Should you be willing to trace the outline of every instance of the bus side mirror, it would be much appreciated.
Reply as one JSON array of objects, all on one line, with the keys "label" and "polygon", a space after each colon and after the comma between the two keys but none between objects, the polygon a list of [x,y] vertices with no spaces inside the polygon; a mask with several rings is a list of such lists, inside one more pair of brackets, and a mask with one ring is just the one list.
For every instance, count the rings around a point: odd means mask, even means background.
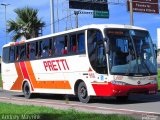
[{"label": "bus side mirror", "polygon": [[104,44],[106,53],[109,53],[109,40],[106,41],[105,39]]}]

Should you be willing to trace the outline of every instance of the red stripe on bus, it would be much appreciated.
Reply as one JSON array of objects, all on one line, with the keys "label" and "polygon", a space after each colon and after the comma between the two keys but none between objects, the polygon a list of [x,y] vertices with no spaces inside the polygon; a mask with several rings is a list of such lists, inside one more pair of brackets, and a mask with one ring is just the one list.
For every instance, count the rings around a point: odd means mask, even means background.
[{"label": "red stripe on bus", "polygon": [[30,81],[28,82],[30,82],[32,91],[34,91],[33,86],[29,77],[25,64],[25,62],[20,62],[20,66],[25,80],[26,79]]}]

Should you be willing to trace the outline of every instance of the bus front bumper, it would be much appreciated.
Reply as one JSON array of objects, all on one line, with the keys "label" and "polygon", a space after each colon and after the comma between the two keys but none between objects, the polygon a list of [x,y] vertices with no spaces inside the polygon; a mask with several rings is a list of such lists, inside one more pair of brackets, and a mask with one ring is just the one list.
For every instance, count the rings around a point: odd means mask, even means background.
[{"label": "bus front bumper", "polygon": [[156,84],[139,85],[116,85],[109,82],[107,83],[100,84],[92,83],[92,86],[95,92],[96,96],[126,96],[132,93],[143,94],[156,94],[158,89],[158,85]]}]

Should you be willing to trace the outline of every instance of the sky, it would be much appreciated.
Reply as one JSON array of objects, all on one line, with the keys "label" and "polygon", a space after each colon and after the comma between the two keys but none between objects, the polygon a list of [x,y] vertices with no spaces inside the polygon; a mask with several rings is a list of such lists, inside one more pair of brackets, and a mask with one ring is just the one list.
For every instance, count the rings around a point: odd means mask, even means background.
[{"label": "sky", "polygon": [[[16,14],[14,13],[14,9],[18,8],[22,8],[28,6],[39,10],[38,15],[45,23],[46,25],[43,29],[43,35],[47,35],[51,33],[50,26],[50,0],[0,0],[0,4],[5,3],[10,4],[7,8],[6,17],[7,15],[7,20],[11,20],[9,19],[15,20],[16,18]],[[93,18],[93,14],[85,14],[87,15],[81,14],[79,16],[79,27],[86,25],[93,24],[130,24],[130,13],[127,11],[126,2],[125,0],[119,0],[120,1],[124,3],[122,4],[108,4],[110,15],[109,19],[99,18]],[[75,15],[72,13],[76,10],[74,9],[69,9],[69,0],[54,0],[55,6],[54,4],[55,18],[55,28],[56,32],[63,31],[67,29],[75,28]],[[152,14],[138,13],[134,13],[134,25],[137,26],[147,28],[150,33],[154,43],[157,43],[157,28],[160,28],[160,14]],[[4,6],[0,5],[0,48],[6,43],[5,24],[5,11]],[[7,34],[7,42],[10,42],[12,39],[12,34]],[[117,2],[118,0],[110,0]],[[67,15],[72,17],[66,17]],[[57,22],[57,19],[59,19],[59,22]],[[0,50],[0,55],[1,53],[1,49]],[[58,7],[58,11],[57,13],[57,9]],[[82,10],[80,11],[84,11],[86,10]]]}]

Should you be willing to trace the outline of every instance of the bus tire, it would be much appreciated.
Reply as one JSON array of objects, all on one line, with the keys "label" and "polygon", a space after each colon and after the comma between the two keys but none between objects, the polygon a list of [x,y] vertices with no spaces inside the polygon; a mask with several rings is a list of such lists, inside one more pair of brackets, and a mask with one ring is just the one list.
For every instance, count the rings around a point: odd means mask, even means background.
[{"label": "bus tire", "polygon": [[23,93],[25,97],[25,98],[29,99],[32,98],[33,95],[32,94],[30,90],[30,86],[28,82],[25,82],[23,86]]},{"label": "bus tire", "polygon": [[90,95],[89,97],[88,94],[87,88],[84,82],[81,82],[78,87],[78,97],[80,102],[84,103],[88,103],[90,99]]},{"label": "bus tire", "polygon": [[128,101],[128,96],[118,96],[117,95],[116,100],[120,102],[124,102]]}]

